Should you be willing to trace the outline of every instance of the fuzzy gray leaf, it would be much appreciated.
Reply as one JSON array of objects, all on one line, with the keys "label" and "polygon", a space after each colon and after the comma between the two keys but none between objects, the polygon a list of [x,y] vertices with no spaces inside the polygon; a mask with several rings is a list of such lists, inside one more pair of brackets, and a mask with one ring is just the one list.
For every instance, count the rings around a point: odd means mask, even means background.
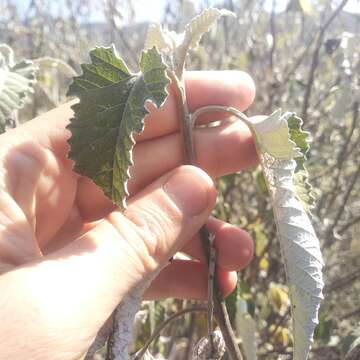
[{"label": "fuzzy gray leaf", "polygon": [[36,68],[31,61],[25,60],[15,63],[12,49],[6,45],[0,43],[0,133],[4,131],[9,120],[14,110],[20,109],[24,104],[28,94],[33,91],[33,86],[36,82],[35,78]]}]

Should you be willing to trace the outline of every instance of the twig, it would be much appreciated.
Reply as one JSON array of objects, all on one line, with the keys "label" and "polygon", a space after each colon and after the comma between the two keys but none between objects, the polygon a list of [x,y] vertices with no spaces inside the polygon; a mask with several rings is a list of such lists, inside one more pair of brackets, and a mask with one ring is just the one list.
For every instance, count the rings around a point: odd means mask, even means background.
[{"label": "twig", "polygon": [[[188,110],[184,85],[182,84],[174,73],[169,73],[177,94],[176,98],[178,102],[177,105],[178,115],[182,122],[181,126],[183,138],[185,157],[186,163],[194,165],[197,165],[196,156],[193,139],[193,128],[197,118],[201,113],[206,112],[227,110],[232,113],[235,112],[238,116],[242,116],[244,121],[248,122],[248,118],[243,114],[234,108],[221,106],[208,106],[197,110],[192,114],[190,115]],[[225,302],[219,289],[217,283],[216,278],[214,278],[214,295],[213,299],[214,303],[214,311],[216,319],[224,337],[229,356],[231,360],[241,360],[243,359],[235,338],[228,315]],[[205,224],[200,230],[200,233],[206,258],[209,266],[210,247],[209,246],[209,232]],[[211,336],[209,340],[211,342]]]},{"label": "twig", "polygon": [[354,174],[345,193],[343,200],[339,207],[337,212],[332,223],[327,230],[326,233],[325,239],[327,239],[328,246],[329,244],[330,246],[333,242],[333,232],[338,223],[338,222],[343,214],[346,205],[349,199],[351,193],[356,183],[358,178],[360,175],[360,165],[359,163],[357,170]]},{"label": "twig", "polygon": [[337,192],[339,184],[341,171],[345,162],[345,157],[352,137],[356,128],[359,115],[359,103],[355,101],[352,108],[352,121],[350,130],[348,136],[347,136],[339,153],[336,161],[337,175],[335,180],[335,184],[332,191],[332,195],[328,203],[327,208],[327,212],[332,207],[337,196]]},{"label": "twig", "polygon": [[[230,320],[227,312],[226,305],[216,281],[214,278],[214,295],[213,299],[214,303],[214,308],[216,319],[224,337],[229,356],[233,360],[242,359],[241,353],[231,326]],[[228,112],[236,116],[247,124],[249,124],[249,120],[247,116],[233,107],[222,106],[218,105],[211,105],[198,108],[191,116],[191,123],[195,124],[198,117],[204,113],[222,111]],[[210,234],[206,226],[203,226],[200,231],[204,252],[209,266],[210,263],[210,251],[208,239],[210,238]]]},{"label": "twig", "polygon": [[211,348],[211,354],[215,353],[213,334],[214,329],[213,328],[214,306],[213,300],[214,296],[214,287],[216,263],[216,251],[214,246],[215,234],[210,233],[208,239],[209,251],[208,282],[208,320],[207,318],[209,344]]},{"label": "twig", "polygon": [[342,316],[342,320],[355,316],[360,315],[360,307],[356,308],[356,309],[346,313]]},{"label": "twig", "polygon": [[167,319],[162,322],[155,330],[151,336],[146,342],[142,349],[137,352],[133,359],[134,360],[140,360],[144,355],[151,344],[160,334],[163,329],[168,325],[178,318],[184,315],[189,313],[200,312],[207,312],[207,307],[203,306],[195,306],[197,307],[193,307],[181,310],[171,316]]},{"label": "twig", "polygon": [[233,115],[234,115],[241,120],[247,124],[248,126],[250,122],[248,117],[246,115],[235,108],[229,106],[215,105],[209,105],[197,109],[191,116],[192,120],[192,122],[196,123],[196,120],[200,115],[211,112],[227,112]]},{"label": "twig", "polygon": [[176,75],[172,72],[168,72],[168,74],[171,79],[174,86],[175,93],[175,97],[177,101],[177,106],[178,116],[181,121],[181,128],[182,136],[184,144],[183,151],[184,149],[184,160],[185,164],[196,165],[195,151],[192,133],[193,128],[194,124],[191,121],[189,112],[186,100],[186,96],[182,86],[179,80]]},{"label": "twig", "polygon": [[300,55],[299,56],[296,61],[288,72],[287,72],[282,81],[283,84],[287,84],[290,79],[305,59],[307,54],[311,48],[315,39],[316,39],[316,35],[313,35],[312,37],[307,44],[307,45]]},{"label": "twig", "polygon": [[322,104],[325,101],[334,93],[334,88],[341,83],[340,82],[341,79],[339,75],[336,80],[332,83],[326,86],[327,90],[326,92],[321,94],[318,99],[315,103],[313,107],[313,108],[318,109]]},{"label": "twig", "polygon": [[340,235],[344,233],[347,229],[359,222],[360,222],[360,216],[358,216],[352,219],[347,223],[341,227],[338,231],[338,232]]},{"label": "twig", "polygon": [[93,342],[87,352],[85,356],[84,360],[93,360],[94,356],[98,350],[99,350],[105,345],[113,326],[113,320],[114,322],[113,313],[106,321],[100,329],[97,334]]},{"label": "twig", "polygon": [[303,104],[302,111],[302,119],[304,123],[307,121],[308,110],[309,106],[310,98],[315,77],[315,72],[318,66],[319,62],[319,55],[324,36],[326,31],[333,21],[341,11],[346,4],[348,0],[343,0],[334,11],[325,23],[320,29],[319,33],[317,37],[316,45],[313,54],[312,60],[305,91]]},{"label": "twig", "polygon": [[353,272],[352,272],[341,278],[335,280],[327,287],[326,287],[324,292],[327,293],[340,289],[347,286],[349,283],[353,283],[353,281],[359,278],[360,280],[360,269],[358,269]]},{"label": "twig", "polygon": [[153,273],[149,275],[139,284],[126,294],[118,306],[117,306],[112,315],[112,326],[107,344],[106,360],[122,360],[129,359],[129,351],[128,346],[132,338],[133,330],[133,321],[137,312],[140,308],[141,303],[144,292],[149,286],[154,278],[158,275],[161,270],[161,267]]},{"label": "twig", "polygon": [[[228,352],[228,354],[231,360],[243,359],[238,346],[236,342],[235,336],[232,329],[229,317],[227,311],[225,302],[223,298],[220,290],[216,281],[214,281],[214,295],[213,299],[214,305],[214,313],[218,324],[224,337],[224,339]],[[208,262],[209,256],[209,249],[207,240],[210,235],[208,231],[207,227],[203,226],[200,231],[203,247],[206,258]]]},{"label": "twig", "polygon": [[281,316],[276,323],[274,328],[269,332],[267,336],[259,345],[259,347],[263,346],[264,345],[275,335],[277,331],[284,322],[288,315],[290,315],[290,308],[289,308],[284,315]]},{"label": "twig", "polygon": [[167,341],[167,343],[163,351],[163,355],[165,359],[168,359],[169,358],[175,345],[178,332],[178,325],[179,325],[177,321],[175,323],[175,321],[171,323],[170,328],[168,332],[169,341]]}]

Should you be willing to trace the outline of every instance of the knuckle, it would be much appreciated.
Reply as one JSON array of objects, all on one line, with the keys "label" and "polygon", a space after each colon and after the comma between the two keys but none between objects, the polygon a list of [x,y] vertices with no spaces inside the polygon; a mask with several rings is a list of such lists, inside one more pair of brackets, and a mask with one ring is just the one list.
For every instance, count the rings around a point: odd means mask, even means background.
[{"label": "knuckle", "polygon": [[175,224],[179,222],[180,214],[172,209],[164,209],[159,207],[154,204],[143,204],[135,206],[137,207],[126,213],[126,216],[132,223],[137,235],[146,247],[148,256],[158,262],[165,256],[169,250],[169,239],[174,229]]}]

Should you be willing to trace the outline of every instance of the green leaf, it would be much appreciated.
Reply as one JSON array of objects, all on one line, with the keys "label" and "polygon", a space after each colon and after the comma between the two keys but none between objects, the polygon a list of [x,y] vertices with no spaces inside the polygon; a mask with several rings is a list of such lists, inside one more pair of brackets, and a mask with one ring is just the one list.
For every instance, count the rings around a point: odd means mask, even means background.
[{"label": "green leaf", "polygon": [[295,143],[300,152],[299,156],[295,157],[295,160],[297,164],[296,170],[304,170],[304,164],[306,160],[306,155],[310,148],[309,144],[310,140],[310,133],[302,130],[301,125],[302,127],[302,119],[298,117],[293,113],[287,120],[289,131],[290,136],[290,140]]},{"label": "green leaf", "polygon": [[265,194],[269,193],[267,188],[266,183],[263,172],[262,170],[259,170],[255,172],[255,178],[258,189],[259,189],[260,193]]},{"label": "green leaf", "polygon": [[294,185],[296,189],[297,194],[302,202],[306,210],[309,211],[314,207],[315,201],[315,196],[308,178],[308,172],[305,165],[307,159],[306,155],[310,148],[309,144],[310,142],[310,133],[302,130],[302,119],[298,117],[293,113],[287,120],[289,131],[291,141],[295,143],[301,154],[297,157],[294,158],[296,165],[294,177]]},{"label": "green leaf", "polygon": [[318,339],[322,339],[323,341],[328,342],[330,339],[331,335],[334,325],[333,320],[330,319],[332,318],[328,318],[327,313],[324,311],[320,311],[319,318],[319,323],[315,330],[314,337],[314,338]]},{"label": "green leaf", "polygon": [[229,318],[231,323],[233,323],[235,319],[236,311],[237,296],[239,291],[239,286],[237,285],[238,286],[234,289],[232,293],[227,296],[225,300],[226,306],[228,312]]},{"label": "green leaf", "polygon": [[14,110],[20,109],[24,104],[28,94],[33,91],[33,86],[35,82],[36,67],[34,65],[31,61],[25,60],[15,63],[12,49],[4,44],[0,44],[0,133],[4,131]]},{"label": "green leaf", "polygon": [[80,174],[89,177],[104,191],[105,195],[121,208],[126,207],[127,187],[127,182],[129,178],[129,167],[133,164],[132,151],[135,142],[133,138],[134,133],[140,133],[143,129],[145,115],[149,113],[145,107],[145,101],[150,100],[160,108],[167,96],[166,86],[170,83],[166,75],[166,68],[159,53],[155,47],[143,53],[140,60],[140,73],[136,74],[131,73],[124,62],[117,54],[116,49],[112,46],[108,48],[98,47],[90,52],[91,64],[82,64],[83,75],[75,78],[69,89],[68,95],[76,95],[81,101],[73,106],[74,115],[68,128],[71,132],[69,157],[75,161],[74,169]]}]

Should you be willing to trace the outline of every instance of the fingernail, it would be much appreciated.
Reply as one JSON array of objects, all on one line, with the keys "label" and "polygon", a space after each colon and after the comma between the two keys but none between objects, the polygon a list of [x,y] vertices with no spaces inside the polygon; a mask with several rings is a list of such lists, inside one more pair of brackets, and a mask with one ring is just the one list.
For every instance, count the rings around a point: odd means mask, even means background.
[{"label": "fingernail", "polygon": [[209,203],[210,191],[213,186],[210,178],[201,170],[195,167],[189,166],[184,166],[173,173],[163,187],[165,191],[179,209],[186,215],[190,217],[198,215],[204,211],[208,207]]}]

